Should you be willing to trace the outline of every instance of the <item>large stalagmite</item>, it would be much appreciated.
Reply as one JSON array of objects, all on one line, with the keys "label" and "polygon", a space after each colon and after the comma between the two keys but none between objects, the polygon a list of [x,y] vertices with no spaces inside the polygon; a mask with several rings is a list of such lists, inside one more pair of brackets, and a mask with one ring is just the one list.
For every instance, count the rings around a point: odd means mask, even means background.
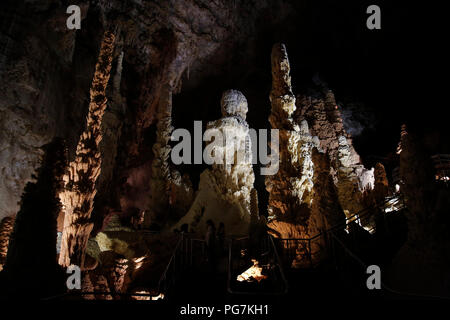
[{"label": "large stalagmite", "polygon": [[106,89],[109,80],[115,39],[115,35],[108,30],[104,35],[90,92],[90,102],[86,128],[81,136],[77,147],[75,160],[70,163],[67,174],[64,178],[65,182],[65,189],[60,195],[64,213],[64,227],[62,235],[62,242],[59,260],[59,265],[66,266],[73,264],[83,267],[84,262],[84,253],[93,224],[90,219],[93,208],[93,203],[96,192],[96,182],[101,170],[101,155],[99,149],[99,144],[102,139],[101,123],[103,115],[107,106]]},{"label": "large stalagmite", "polygon": [[250,214],[251,192],[255,178],[252,165],[251,144],[248,125],[245,119],[248,110],[247,101],[244,95],[236,90],[228,90],[222,95],[221,104],[223,117],[219,120],[208,123],[207,132],[213,133],[220,133],[223,139],[219,145],[215,139],[209,144],[205,150],[209,149],[211,154],[217,159],[222,159],[222,163],[212,163],[212,169],[207,169],[201,174],[198,192],[192,206],[186,215],[177,223],[177,228],[185,223],[189,224],[192,230],[203,233],[206,229],[206,220],[211,219],[216,225],[224,221],[227,233],[242,234],[247,233],[250,221]]},{"label": "large stalagmite", "polygon": [[[281,44],[275,44],[272,51],[272,90],[270,96],[272,110],[269,120],[273,128],[279,129],[280,135],[279,147],[280,151],[280,164],[278,173],[272,176],[266,176],[266,187],[269,194],[268,214],[270,219],[269,226],[275,235],[282,238],[310,238],[318,234],[324,229],[342,220],[341,209],[338,204],[336,191],[330,174],[330,160],[321,148],[319,137],[311,135],[308,124],[305,119],[299,122],[294,121],[293,114],[296,108],[296,100],[291,88],[290,67],[285,46]],[[297,243],[297,258],[291,263],[295,266],[301,265],[306,257],[310,257],[315,260],[320,258],[321,247],[324,244],[318,241],[306,246],[302,243]]]},{"label": "large stalagmite", "polygon": [[299,95],[297,102],[298,110],[296,114],[297,121],[307,120],[310,125],[311,134],[319,136],[320,141],[320,145],[324,152],[328,153],[330,164],[330,172],[338,191],[340,205],[345,211],[348,217],[365,208],[362,203],[364,191],[372,190],[374,186],[374,169],[366,170],[362,164],[359,156],[352,144],[352,139],[345,129],[340,108],[337,103],[333,92],[322,83],[319,91],[315,91],[310,95]]},{"label": "large stalagmite", "polygon": [[178,218],[187,212],[193,200],[193,191],[191,183],[187,175],[183,176],[176,170],[169,167],[169,157],[171,150],[169,143],[173,129],[172,124],[172,88],[168,85],[164,85],[162,91],[162,95],[159,102],[157,116],[157,124],[156,141],[153,146],[153,150],[154,158],[152,162],[152,168],[150,184],[151,194],[149,210],[146,211],[144,219],[144,226],[148,228],[153,224],[163,225],[168,221]]},{"label": "large stalagmite", "polygon": [[278,174],[266,176],[266,186],[269,193],[269,202],[268,209],[269,217],[279,220],[294,218],[297,222],[305,224],[309,215],[302,215],[300,212],[311,205],[312,201],[314,166],[312,159],[312,150],[319,147],[319,139],[310,135],[307,121],[302,121],[300,125],[294,122],[292,115],[295,110],[295,97],[291,89],[290,67],[285,46],[281,43],[273,46],[272,55],[272,90],[270,94],[270,99],[272,106],[272,110],[269,120],[273,129],[279,129],[280,135],[279,143],[280,157],[280,164]]}]

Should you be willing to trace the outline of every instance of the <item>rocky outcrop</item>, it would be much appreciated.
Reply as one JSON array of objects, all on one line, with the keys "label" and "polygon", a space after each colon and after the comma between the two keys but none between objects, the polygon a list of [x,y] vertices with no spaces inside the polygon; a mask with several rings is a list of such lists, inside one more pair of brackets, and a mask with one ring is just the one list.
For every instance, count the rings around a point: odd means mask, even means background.
[{"label": "rocky outcrop", "polygon": [[[223,222],[228,233],[247,234],[250,221],[250,195],[255,178],[252,165],[251,144],[248,125],[245,120],[248,108],[246,99],[242,93],[236,90],[228,90],[222,95],[221,104],[223,118],[208,123],[207,130],[213,135],[215,140],[210,142],[206,148],[213,160],[212,169],[206,169],[200,176],[199,188],[192,206],[188,212],[176,225],[178,227],[185,223],[189,224],[192,230],[204,233],[206,229],[206,221],[210,219],[217,224]],[[222,138],[218,140],[215,134],[219,134]]]},{"label": "rocky outcrop", "polygon": [[94,224],[89,220],[93,209],[93,203],[96,192],[96,182],[101,170],[101,156],[99,148],[99,144],[102,139],[101,125],[103,115],[107,106],[106,89],[109,80],[114,46],[115,36],[112,32],[106,31],[104,36],[91,88],[89,110],[87,118],[87,127],[81,136],[77,148],[75,160],[70,163],[67,173],[64,178],[65,182],[65,190],[59,195],[64,210],[64,223],[59,261],[60,265],[66,267],[73,264],[83,267],[85,250],[90,233]]}]

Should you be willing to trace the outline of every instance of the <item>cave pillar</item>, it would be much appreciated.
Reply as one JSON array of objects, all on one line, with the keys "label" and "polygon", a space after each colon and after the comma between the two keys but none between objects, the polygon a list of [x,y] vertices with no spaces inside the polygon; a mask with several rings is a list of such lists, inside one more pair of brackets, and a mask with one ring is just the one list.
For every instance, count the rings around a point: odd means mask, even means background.
[{"label": "cave pillar", "polygon": [[188,212],[175,226],[177,228],[186,223],[190,225],[191,229],[204,234],[206,230],[206,221],[210,219],[217,225],[223,221],[227,233],[236,234],[248,234],[251,217],[251,205],[255,211],[257,207],[255,200],[256,192],[251,202],[251,194],[255,178],[252,165],[251,142],[248,125],[246,121],[246,115],[248,111],[248,106],[246,98],[239,90],[228,90],[223,93],[221,101],[222,118],[208,123],[207,128],[208,132],[214,135],[214,139],[219,136],[223,138],[207,143],[208,154],[214,157],[216,161],[212,161],[212,168],[206,169],[200,176],[199,188],[194,201]]},{"label": "cave pillar", "polygon": [[101,126],[104,113],[107,106],[106,89],[109,80],[115,40],[115,34],[107,30],[104,35],[90,91],[90,98],[89,109],[86,121],[86,129],[81,135],[77,146],[75,160],[71,162],[64,178],[66,188],[59,194],[64,212],[64,222],[59,260],[60,265],[66,267],[72,264],[83,267],[85,249],[93,224],[90,220],[93,209],[93,204],[96,193],[96,182],[101,170],[101,156],[99,144],[102,139],[102,133]]},{"label": "cave pillar", "polygon": [[314,166],[312,159],[312,149],[318,147],[318,140],[311,136],[307,121],[303,120],[299,125],[293,120],[292,115],[296,108],[295,104],[296,100],[291,87],[290,66],[285,46],[281,43],[273,46],[271,58],[272,72],[272,87],[270,98],[272,109],[269,118],[272,128],[279,130],[279,148],[280,162],[279,171],[274,175],[266,177],[266,187],[269,193],[268,213],[270,217],[277,219],[293,218],[298,222],[304,224],[309,216],[309,207],[312,202]]}]

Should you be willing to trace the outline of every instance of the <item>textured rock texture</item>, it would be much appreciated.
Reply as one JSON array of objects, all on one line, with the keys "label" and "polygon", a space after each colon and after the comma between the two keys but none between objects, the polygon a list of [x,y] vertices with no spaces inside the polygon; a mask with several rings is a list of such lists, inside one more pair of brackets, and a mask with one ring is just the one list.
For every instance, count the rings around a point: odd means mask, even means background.
[{"label": "textured rock texture", "polygon": [[89,221],[93,208],[93,204],[96,193],[96,182],[101,170],[101,155],[99,149],[99,144],[102,138],[101,126],[103,115],[107,106],[106,89],[110,75],[115,36],[112,32],[107,31],[104,36],[91,89],[89,111],[87,118],[87,128],[82,134],[77,149],[75,160],[70,163],[67,174],[64,178],[65,182],[65,189],[59,196],[63,205],[64,223],[59,261],[60,265],[66,267],[73,264],[83,267],[85,250],[90,233],[93,227],[93,223]]},{"label": "textured rock texture", "polygon": [[367,170],[362,164],[359,156],[353,146],[351,137],[345,130],[342,118],[341,109],[337,104],[333,93],[321,83],[319,90],[307,95],[298,95],[297,100],[297,110],[295,117],[297,121],[307,120],[310,125],[311,133],[318,136],[322,150],[328,154],[330,163],[330,171],[333,177],[334,182],[337,186],[340,204],[345,211],[347,216],[353,215],[364,208],[363,203],[364,191],[372,190],[374,187],[374,169]]},{"label": "textured rock texture", "polygon": [[251,192],[255,178],[253,171],[251,149],[251,143],[248,125],[245,120],[248,108],[246,99],[242,93],[236,90],[229,90],[224,92],[221,101],[222,119],[208,123],[207,128],[211,132],[219,132],[223,138],[219,143],[213,141],[207,144],[206,151],[210,145],[210,153],[217,161],[212,164],[212,169],[207,169],[201,174],[199,188],[192,206],[186,215],[177,223],[177,228],[187,222],[194,231],[202,233],[206,232],[206,220],[211,219],[216,225],[223,221],[228,233],[243,234],[247,233],[250,221],[250,212]]},{"label": "textured rock texture", "polygon": [[[68,73],[75,49],[76,33],[65,28],[65,10],[57,6],[50,8],[49,1],[32,2],[16,1],[5,1],[2,6],[0,36],[1,49],[0,64],[0,129],[0,218],[16,214],[19,209],[18,203],[25,185],[32,180],[31,176],[39,166],[43,151],[41,147],[49,143],[56,136],[67,136],[70,130],[79,130],[80,125],[73,120],[83,113],[83,99],[79,97],[69,98],[69,92],[77,92],[82,81],[76,84],[72,81],[76,73]],[[82,4],[82,19],[86,16],[87,4]]]},{"label": "textured rock texture", "polygon": [[294,122],[292,115],[295,110],[295,97],[291,89],[290,67],[285,46],[277,43],[273,48],[271,57],[272,65],[272,90],[270,96],[272,107],[272,112],[269,118],[272,128],[280,130],[279,153],[280,162],[279,171],[274,175],[266,177],[266,187],[269,194],[269,203],[268,212],[270,217],[274,218],[293,219],[306,226],[307,215],[302,217],[299,213],[302,208],[310,207],[313,199],[313,187],[314,165],[312,161],[312,150],[319,147],[317,139],[310,135],[307,120],[302,121],[299,125]]},{"label": "textured rock texture", "polygon": [[269,194],[269,200],[268,215],[274,217],[293,216],[299,211],[302,204],[310,205],[312,200],[311,194],[313,186],[312,178],[314,174],[312,159],[312,149],[318,147],[317,142],[309,133],[308,123],[304,121],[299,125],[294,122],[292,115],[295,110],[295,97],[292,92],[291,86],[290,67],[285,46],[277,43],[273,48],[271,57],[272,65],[272,90],[270,96],[272,110],[269,121],[274,129],[279,129],[280,134],[279,143],[279,159],[280,163],[279,170],[275,175],[266,177],[266,187]]},{"label": "textured rock texture", "polygon": [[156,117],[158,122],[157,123],[156,141],[153,147],[153,151],[154,157],[152,163],[152,173],[150,183],[151,194],[149,208],[144,217],[144,227],[150,227],[151,224],[164,225],[167,221],[174,220],[182,216],[186,213],[193,201],[193,191],[191,183],[187,176],[182,177],[178,171],[170,168],[169,160],[171,149],[169,143],[173,129],[172,124],[172,87],[164,86]]},{"label": "textured rock texture", "polygon": [[0,224],[0,271],[2,270],[6,260],[10,238],[10,236],[13,230],[15,218],[15,216],[11,217],[7,217],[3,219],[2,220]]},{"label": "textured rock texture", "polygon": [[[266,187],[269,194],[269,200],[268,213],[271,220],[268,224],[272,233],[281,238],[310,238],[318,234],[324,229],[342,220],[342,210],[338,204],[336,191],[330,171],[330,161],[328,155],[324,153],[321,147],[319,137],[311,135],[307,120],[304,119],[298,123],[292,117],[296,109],[296,100],[291,88],[290,67],[285,46],[281,44],[275,44],[272,51],[272,90],[270,96],[272,111],[269,120],[273,128],[280,130],[280,141],[279,145],[280,165],[278,173],[272,176],[266,176]],[[299,266],[305,263],[306,259],[310,253],[313,260],[320,259],[321,249],[324,244],[319,241],[312,243],[310,247],[307,243],[297,243],[297,258],[292,262],[293,266]]]},{"label": "textured rock texture", "polygon": [[[248,51],[257,41],[255,30],[274,7],[283,7],[278,16],[270,15],[271,20],[276,23],[289,13],[290,3],[280,4],[276,1],[151,1],[75,1],[81,8],[82,30],[67,30],[66,25],[66,4],[55,0],[31,1],[19,0],[6,0],[1,11],[0,40],[2,49],[0,55],[0,112],[0,218],[16,214],[19,208],[17,204],[24,187],[37,167],[43,154],[40,148],[56,136],[66,138],[70,160],[74,160],[79,137],[85,128],[85,120],[89,104],[89,90],[103,33],[110,23],[118,28],[113,64],[114,82],[106,94],[111,102],[103,117],[102,128],[103,140],[99,147],[103,157],[95,202],[99,205],[92,215],[97,228],[111,209],[127,212],[150,210],[149,198],[157,198],[159,190],[150,186],[150,172],[146,169],[152,165],[154,126],[158,119],[158,109],[167,95],[166,86],[174,93],[178,93],[184,80],[189,78],[192,86],[208,76],[226,70],[239,45],[242,51]],[[174,178],[168,189],[170,196],[166,198],[176,217],[188,210],[192,191],[186,178],[172,171]],[[232,63],[246,64],[241,60]]]}]

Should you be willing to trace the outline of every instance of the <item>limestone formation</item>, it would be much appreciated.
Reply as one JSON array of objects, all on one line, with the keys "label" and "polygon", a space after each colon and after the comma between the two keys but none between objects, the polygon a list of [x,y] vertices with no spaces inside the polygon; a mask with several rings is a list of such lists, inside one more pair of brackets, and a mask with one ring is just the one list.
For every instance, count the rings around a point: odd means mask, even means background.
[{"label": "limestone formation", "polygon": [[169,201],[168,197],[169,191],[170,170],[168,161],[170,154],[170,148],[169,144],[171,133],[173,129],[171,124],[172,108],[172,92],[170,86],[164,86],[163,95],[160,99],[158,108],[157,117],[156,141],[153,147],[154,158],[152,162],[152,174],[150,182],[151,196],[150,203],[150,207],[144,218],[144,226],[149,227],[151,223],[163,221],[165,215],[167,214]]},{"label": "limestone formation", "polygon": [[189,224],[192,229],[198,232],[206,232],[206,220],[211,219],[216,225],[223,221],[228,233],[243,234],[247,233],[250,220],[250,212],[251,192],[255,178],[252,165],[251,144],[248,125],[245,119],[248,108],[245,96],[237,90],[229,90],[224,92],[221,101],[222,113],[223,117],[219,120],[208,123],[207,128],[211,132],[219,132],[223,138],[222,143],[212,142],[206,146],[211,147],[210,152],[217,159],[221,159],[222,163],[214,162],[211,169],[206,169],[200,176],[199,188],[192,206],[188,212],[176,225],[178,227],[185,223]]},{"label": "limestone formation", "polygon": [[[56,229],[56,218],[62,207],[58,196],[64,185],[63,178],[67,165],[67,153],[63,139],[56,139],[44,147],[45,153],[42,163],[35,177],[36,183],[28,183],[22,196],[21,207],[15,218],[13,231],[10,236],[9,244],[4,271],[7,279],[14,284],[7,289],[13,294],[22,296],[24,291],[28,291],[30,296],[42,297],[46,295],[55,294],[61,289],[59,279],[56,251],[57,234]],[[36,278],[36,274],[41,275]]]},{"label": "limestone formation", "polygon": [[85,249],[93,224],[90,220],[93,207],[93,203],[96,192],[96,182],[101,170],[101,155],[99,149],[99,144],[102,139],[101,127],[103,115],[107,106],[106,89],[109,80],[115,39],[115,35],[108,30],[104,35],[95,71],[90,93],[90,101],[85,130],[82,134],[77,146],[75,160],[70,163],[67,174],[64,178],[65,182],[65,189],[60,195],[64,213],[64,227],[62,235],[62,241],[59,264],[66,267],[73,264],[83,267]]},{"label": "limestone formation", "polygon": [[304,206],[309,207],[312,201],[314,166],[312,159],[312,150],[319,147],[318,142],[309,132],[307,121],[302,121],[299,125],[294,122],[292,115],[295,110],[295,97],[291,90],[290,67],[285,46],[281,44],[275,44],[272,51],[272,90],[270,94],[270,99],[272,106],[272,110],[269,120],[273,129],[279,129],[280,134],[279,143],[279,149],[280,165],[279,170],[275,175],[266,177],[266,187],[269,193],[269,200],[268,211],[269,217],[280,219],[294,218],[299,223],[305,225],[308,215],[302,217],[301,211]]},{"label": "limestone formation", "polygon": [[324,87],[323,92],[316,93],[309,95],[298,95],[296,100],[297,108],[295,115],[294,115],[298,123],[303,120],[307,120],[310,126],[311,134],[318,136],[322,150],[328,154],[333,167],[334,167],[337,156],[337,151],[339,146],[338,137],[342,135],[346,135],[340,111],[337,105],[334,95],[332,91],[325,88]]},{"label": "limestone formation", "polygon": [[349,217],[362,210],[361,198],[362,194],[360,192],[358,174],[354,169],[354,165],[357,160],[352,155],[350,147],[345,136],[339,136],[339,146],[337,154],[337,185],[339,200],[346,216]]},{"label": "limestone formation", "polygon": [[404,196],[405,202],[408,209],[407,213],[408,223],[408,237],[409,243],[430,243],[430,238],[434,237],[426,230],[432,230],[432,226],[435,222],[437,212],[435,212],[434,196],[436,189],[433,179],[433,169],[430,158],[426,155],[418,140],[416,140],[413,135],[409,133],[405,125],[403,125],[401,131],[401,136],[399,148],[400,158],[401,191]]},{"label": "limestone formation", "polygon": [[10,236],[13,229],[15,219],[15,215],[11,217],[7,217],[3,218],[0,224],[0,272],[3,268],[3,266],[6,260],[7,255]]},{"label": "limestone formation", "polygon": [[[266,177],[266,187],[269,194],[268,214],[271,220],[268,225],[275,236],[283,238],[311,238],[328,228],[342,221],[343,217],[334,182],[330,159],[328,153],[332,150],[317,137],[311,134],[307,120],[293,120],[296,109],[296,100],[291,88],[290,68],[285,46],[278,44],[273,47],[272,54],[272,90],[270,96],[272,110],[269,120],[273,128],[280,130],[280,167],[277,174]],[[320,238],[310,244],[300,242],[296,244],[297,257],[292,262],[292,266],[297,267],[322,258],[324,244]],[[330,106],[333,102],[334,97],[330,94],[323,105]],[[342,129],[342,125],[333,127],[333,131]]]},{"label": "limestone formation", "polygon": [[389,185],[386,173],[385,168],[382,163],[378,163],[375,165],[374,178],[374,187],[375,199],[376,203],[380,203],[384,201],[384,199],[388,196],[389,192]]},{"label": "limestone formation", "polygon": [[154,223],[159,225],[163,225],[169,220],[173,220],[179,218],[187,212],[193,200],[193,189],[188,176],[181,176],[178,171],[170,168],[169,162],[169,158],[171,150],[169,143],[173,129],[172,124],[172,88],[168,85],[166,85],[160,98],[157,116],[157,121],[156,141],[153,147],[154,160],[152,161],[150,187],[151,192],[149,210],[146,211],[144,218],[144,227],[149,227]]},{"label": "limestone formation", "polygon": [[332,174],[334,182],[338,190],[340,204],[348,216],[355,214],[364,208],[362,201],[364,191],[372,190],[374,187],[374,169],[365,169],[361,162],[360,158],[353,146],[351,138],[346,132],[344,126],[340,109],[331,90],[322,87],[320,92],[315,92],[310,95],[299,95],[297,102],[298,110],[295,116],[298,122],[306,119],[310,125],[311,133],[318,136],[321,148],[328,154],[330,163],[330,173]]},{"label": "limestone formation", "polygon": [[[113,177],[117,159],[119,142],[121,137],[122,128],[124,124],[124,120],[126,100],[121,96],[120,85],[122,76],[123,60],[124,54],[122,50],[117,59],[116,68],[112,83],[113,85],[109,87],[107,91],[108,103],[108,107],[105,111],[101,125],[102,135],[102,139],[99,145],[100,152],[102,156],[101,173],[98,178],[97,185],[98,192],[96,202],[102,197],[101,201],[106,202],[115,195],[113,185],[114,182]],[[110,202],[115,203],[111,199]]]}]

